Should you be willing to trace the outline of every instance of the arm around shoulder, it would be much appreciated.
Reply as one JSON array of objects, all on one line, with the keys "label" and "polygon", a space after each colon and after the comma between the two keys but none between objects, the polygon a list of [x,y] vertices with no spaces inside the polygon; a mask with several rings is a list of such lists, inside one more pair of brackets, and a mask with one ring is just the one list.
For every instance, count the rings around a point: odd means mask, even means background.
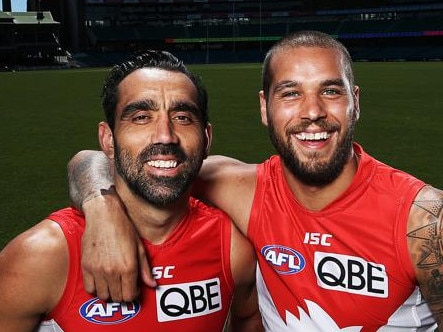
[{"label": "arm around shoulder", "polygon": [[113,183],[112,176],[113,168],[105,154],[101,151],[87,150],[79,151],[69,162],[68,167],[69,192],[72,201],[77,208],[82,209],[83,204],[87,201],[102,194],[102,190],[108,190],[113,187]]},{"label": "arm around shoulder", "polygon": [[62,231],[57,224],[49,220],[45,220],[13,239],[0,253],[0,292],[1,296],[0,307],[0,331],[5,332],[18,332],[33,331],[39,324],[42,317],[53,309],[58,302],[63,293],[68,274],[69,256],[67,244]]},{"label": "arm around shoulder", "polygon": [[256,164],[248,164],[232,158],[217,155],[208,157],[205,161],[199,174],[193,191],[193,195],[218,207],[226,212],[234,221],[236,225],[244,235],[246,235],[250,212],[252,205],[255,190],[256,180]]},{"label": "arm around shoulder", "polygon": [[[437,189],[430,186],[425,186],[418,194],[413,203],[410,213],[408,223],[408,233],[407,237],[409,250],[412,261],[421,292],[428,304],[439,327],[439,331],[443,331],[443,248],[442,244],[443,232],[443,191]],[[435,258],[431,261],[425,258],[431,256]],[[417,234],[419,234],[427,234],[426,238]]]}]

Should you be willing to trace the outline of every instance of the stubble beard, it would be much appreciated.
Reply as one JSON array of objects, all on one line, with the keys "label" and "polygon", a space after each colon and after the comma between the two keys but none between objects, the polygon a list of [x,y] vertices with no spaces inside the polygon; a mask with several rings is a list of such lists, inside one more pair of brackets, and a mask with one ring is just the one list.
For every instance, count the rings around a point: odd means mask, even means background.
[{"label": "stubble beard", "polygon": [[[201,167],[204,157],[204,151],[200,150],[193,155],[187,156],[180,146],[172,144],[167,145],[157,144],[149,146],[145,149],[134,159],[127,150],[120,149],[119,145],[115,141],[115,168],[118,173],[123,179],[133,193],[146,201],[156,206],[166,206],[178,200],[189,188],[199,171]],[[150,155],[158,155],[165,154],[175,156],[184,170],[175,176],[155,176],[147,173],[144,167]]]}]

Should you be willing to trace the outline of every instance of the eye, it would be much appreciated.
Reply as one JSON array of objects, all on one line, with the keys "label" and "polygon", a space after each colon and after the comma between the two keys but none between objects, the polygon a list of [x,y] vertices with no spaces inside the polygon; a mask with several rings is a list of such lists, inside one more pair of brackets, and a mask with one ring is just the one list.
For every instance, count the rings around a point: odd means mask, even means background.
[{"label": "eye", "polygon": [[340,94],[339,91],[335,90],[337,89],[327,88],[329,89],[325,89],[323,92],[324,95],[335,95]]},{"label": "eye", "polygon": [[138,112],[131,117],[131,121],[134,123],[138,124],[142,124],[148,122],[151,118],[151,117],[148,112],[144,111],[142,112]]},{"label": "eye", "polygon": [[295,98],[300,96],[300,93],[298,91],[294,90],[289,90],[287,91],[283,91],[281,94],[282,98]]},{"label": "eye", "polygon": [[171,119],[176,122],[180,124],[186,125],[195,122],[195,121],[194,117],[187,114],[177,114]]},{"label": "eye", "polygon": [[329,96],[334,97],[334,96],[338,97],[344,95],[346,95],[346,91],[344,88],[338,87],[328,87],[323,90],[321,94],[327,96]]}]

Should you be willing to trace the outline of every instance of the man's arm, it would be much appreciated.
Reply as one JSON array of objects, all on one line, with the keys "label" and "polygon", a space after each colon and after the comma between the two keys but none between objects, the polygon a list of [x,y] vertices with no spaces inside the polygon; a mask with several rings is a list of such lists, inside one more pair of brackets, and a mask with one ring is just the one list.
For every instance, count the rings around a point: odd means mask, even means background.
[{"label": "man's arm", "polygon": [[252,206],[255,191],[256,181],[256,164],[248,164],[233,158],[217,155],[209,157],[205,160],[196,180],[193,190],[193,196],[197,197],[214,205],[226,212],[234,221],[239,230],[246,236],[248,227],[250,213]]},{"label": "man's arm", "polygon": [[[421,291],[429,306],[439,327],[438,331],[443,331],[443,229],[443,192],[434,188],[427,186],[422,189],[417,196],[411,208],[408,224],[408,246]],[[433,260],[425,259],[432,256]]]},{"label": "man's arm", "polygon": [[69,194],[73,203],[78,209],[82,210],[83,204],[95,198],[103,195],[115,193],[113,179],[113,167],[104,153],[100,151],[85,150],[79,152],[72,158],[68,164]]},{"label": "man's arm", "polygon": [[231,308],[230,317],[230,329],[227,331],[236,332],[259,332],[264,331],[261,316],[259,311],[257,291],[255,282],[256,258],[254,250],[251,244],[240,232],[233,224],[231,234],[231,269],[235,285],[234,297]]},{"label": "man's arm", "polygon": [[63,294],[68,272],[69,255],[66,241],[59,226],[51,221],[45,220],[17,237],[4,248],[0,254],[0,332],[32,332],[38,326],[43,316],[51,311]]},{"label": "man's arm", "polygon": [[110,298],[115,302],[130,301],[138,295],[138,277],[140,269],[143,281],[148,285],[155,286],[156,284],[150,272],[144,248],[126,213],[125,209],[115,190],[112,176],[113,166],[103,152],[99,151],[86,150],[78,153],[72,158],[68,165],[69,192],[73,203],[84,212],[87,221],[84,235],[82,239],[82,269],[85,288],[87,292],[95,294],[104,301]]},{"label": "man's arm", "polygon": [[[132,300],[138,294],[137,279],[140,270],[142,279],[147,285],[156,286],[148,266],[145,251],[130,221],[118,196],[112,189],[113,183],[111,173],[112,169],[107,158],[101,151],[82,151],[73,157],[68,166],[70,192],[71,198],[77,207],[81,207],[87,220],[82,249],[82,265],[85,287],[88,292],[95,293],[102,299],[110,298],[115,302]],[[236,221],[240,230],[245,234],[255,187],[255,165],[246,164],[231,158],[220,156],[214,156],[207,159],[204,164],[194,187],[194,194],[222,208]]]}]

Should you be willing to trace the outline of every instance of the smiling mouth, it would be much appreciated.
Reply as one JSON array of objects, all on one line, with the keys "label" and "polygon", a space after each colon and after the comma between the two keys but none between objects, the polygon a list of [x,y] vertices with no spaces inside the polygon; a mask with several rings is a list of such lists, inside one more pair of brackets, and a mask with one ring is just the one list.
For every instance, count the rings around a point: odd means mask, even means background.
[{"label": "smiling mouth", "polygon": [[178,164],[178,161],[176,160],[151,160],[146,163],[149,165],[149,166],[162,169],[167,169],[176,168]]},{"label": "smiling mouth", "polygon": [[302,141],[320,141],[325,140],[332,136],[333,135],[325,131],[324,132],[310,133],[306,132],[302,132],[295,135],[297,138],[298,139]]}]

